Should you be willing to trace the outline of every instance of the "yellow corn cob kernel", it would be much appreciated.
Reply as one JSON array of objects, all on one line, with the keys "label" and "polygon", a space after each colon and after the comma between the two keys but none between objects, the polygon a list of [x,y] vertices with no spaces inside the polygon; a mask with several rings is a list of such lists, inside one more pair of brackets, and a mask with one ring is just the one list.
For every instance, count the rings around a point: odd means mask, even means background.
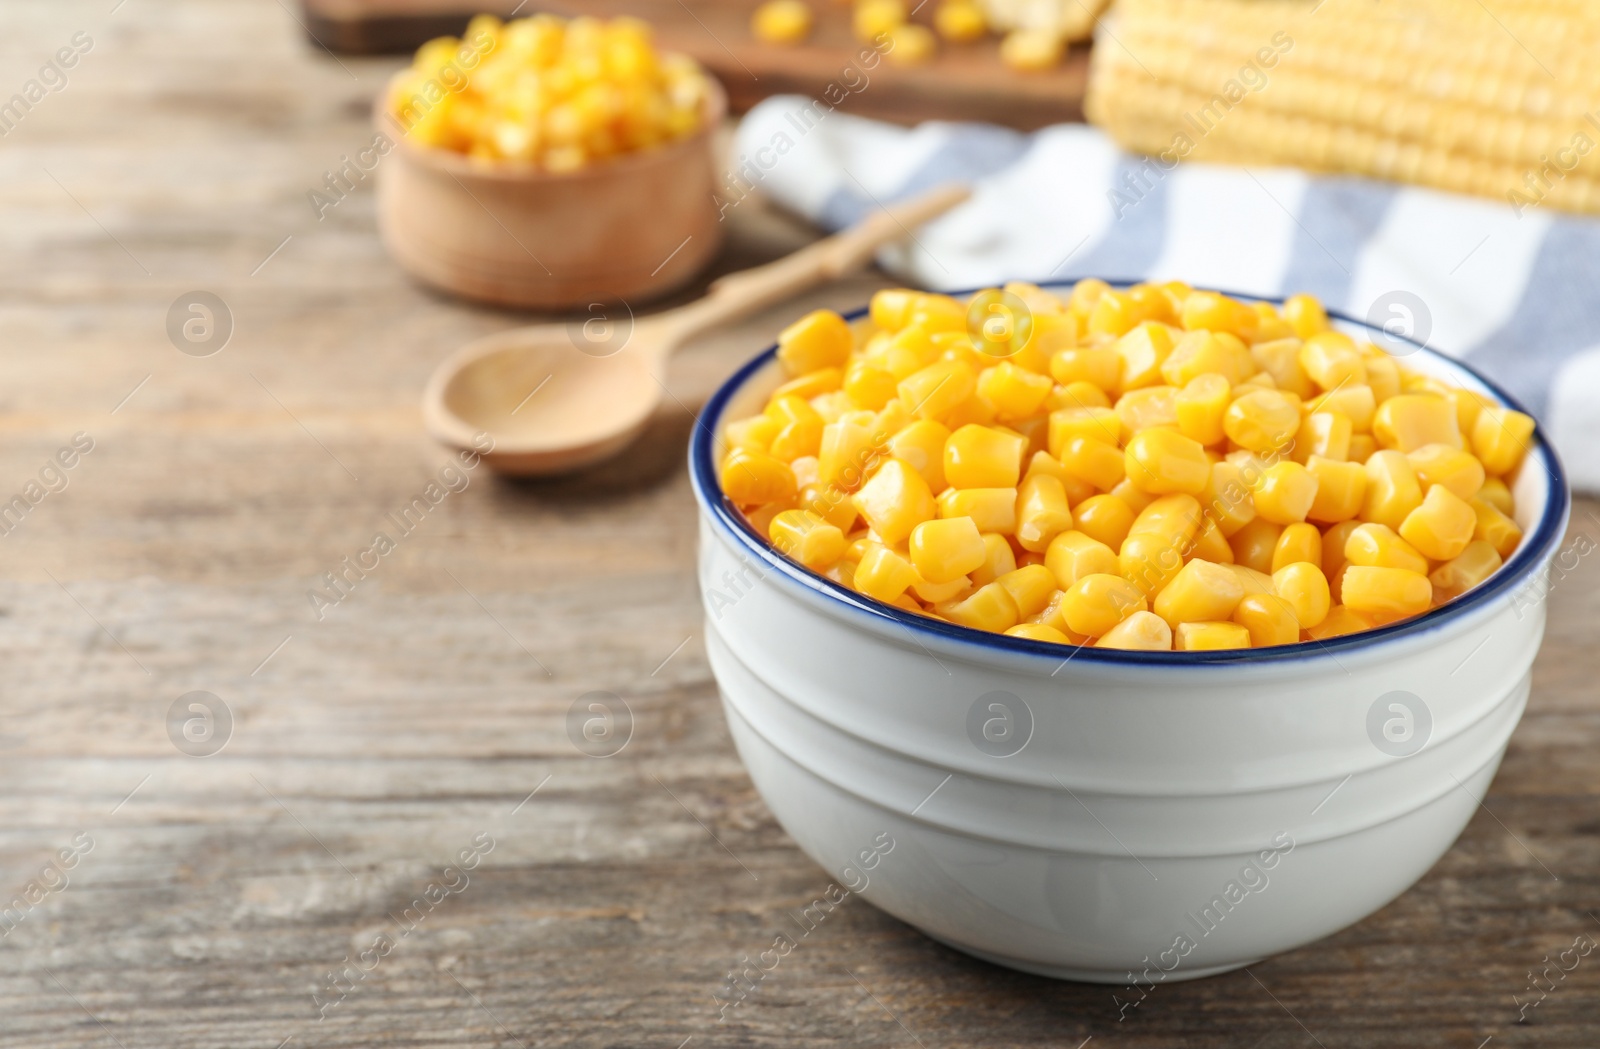
[{"label": "yellow corn cob kernel", "polygon": [[1176,395],[1175,402],[1179,432],[1202,445],[1215,445],[1221,443],[1226,437],[1223,421],[1231,400],[1230,381],[1219,373],[1203,373],[1191,378]]},{"label": "yellow corn cob kernel", "polygon": [[1496,477],[1486,479],[1480,490],[1476,493],[1476,497],[1490,504],[1507,516],[1511,515],[1514,511],[1514,505],[1512,496],[1508,487],[1503,479]]},{"label": "yellow corn cob kernel", "polygon": [[796,501],[799,507],[815,514],[847,534],[853,528],[858,516],[849,493],[837,487],[813,483],[800,488]]},{"label": "yellow corn cob kernel", "polygon": [[1351,611],[1387,619],[1411,616],[1428,610],[1432,604],[1432,583],[1425,574],[1400,568],[1352,565],[1345,569],[1342,587],[1343,603]]},{"label": "yellow corn cob kernel", "polygon": [[1477,418],[1484,407],[1498,407],[1496,402],[1484,395],[1461,387],[1448,387],[1442,394],[1456,406],[1458,425],[1461,433],[1468,439],[1473,432]]},{"label": "yellow corn cob kernel", "polygon": [[1281,568],[1293,563],[1303,561],[1322,566],[1322,535],[1315,525],[1300,522],[1287,525],[1280,535],[1274,550],[1271,570],[1275,572]]},{"label": "yellow corn cob kernel", "polygon": [[1300,364],[1313,381],[1324,390],[1332,390],[1345,385],[1367,384],[1367,374],[1364,361],[1352,339],[1340,332],[1329,330],[1307,337],[1299,353]]},{"label": "yellow corn cob kernel", "polygon": [[1118,555],[1118,572],[1152,600],[1171,580],[1183,566],[1185,549],[1190,545],[1166,535],[1147,533],[1142,534],[1134,533],[1124,540]]},{"label": "yellow corn cob kernel", "polygon": [[1365,501],[1368,483],[1366,468],[1362,463],[1334,461],[1313,455],[1305,466],[1317,483],[1316,494],[1307,513],[1307,520],[1327,524],[1349,520],[1356,517],[1362,511]]},{"label": "yellow corn cob kernel", "polygon": [[1373,629],[1376,623],[1372,618],[1341,605],[1331,608],[1326,618],[1316,627],[1305,631],[1310,639],[1320,641]]},{"label": "yellow corn cob kernel", "polygon": [[1283,305],[1282,314],[1301,339],[1308,339],[1328,329],[1328,320],[1326,312],[1320,301],[1313,296],[1306,294],[1297,294],[1287,298]]},{"label": "yellow corn cob kernel", "polygon": [[942,359],[941,350],[933,340],[933,334],[919,324],[910,324],[887,337],[882,347],[881,358],[884,367],[899,380],[904,380],[924,368]]},{"label": "yellow corn cob kernel", "polygon": [[1290,564],[1271,574],[1276,594],[1291,606],[1302,629],[1308,630],[1315,627],[1325,619],[1331,609],[1331,597],[1328,583],[1319,566],[1303,561]]},{"label": "yellow corn cob kernel", "polygon": [[1136,611],[1101,636],[1095,645],[1100,648],[1149,651],[1170,651],[1172,647],[1171,629],[1164,620],[1150,612]]},{"label": "yellow corn cob kernel", "polygon": [[1135,434],[1142,430],[1160,428],[1178,432],[1177,398],[1178,388],[1165,385],[1145,387],[1123,394],[1113,407],[1121,425],[1121,443],[1125,444]]},{"label": "yellow corn cob kernel", "polygon": [[1065,450],[1068,443],[1075,437],[1086,437],[1116,446],[1120,445],[1121,422],[1117,414],[1111,408],[1068,408],[1050,412],[1048,431],[1048,448],[1051,454],[1059,458]]},{"label": "yellow corn cob kernel", "polygon": [[1393,449],[1374,452],[1367,460],[1364,466],[1368,481],[1362,517],[1366,520],[1383,524],[1396,531],[1408,515],[1422,503],[1422,490],[1408,459],[1402,452]]},{"label": "yellow corn cob kernel", "polygon": [[905,325],[921,293],[906,289],[883,289],[874,293],[870,301],[869,310],[870,319],[877,328],[887,331],[896,331]]},{"label": "yellow corn cob kernel", "polygon": [[1252,647],[1260,648],[1296,643],[1300,638],[1300,625],[1293,606],[1286,600],[1270,593],[1248,593],[1241,599],[1232,616],[1233,621],[1247,629]]},{"label": "yellow corn cob kernel", "polygon": [[867,545],[855,569],[853,580],[856,590],[869,597],[886,602],[891,602],[902,596],[909,588],[921,581],[910,561],[896,552],[880,544],[872,543]]},{"label": "yellow corn cob kernel", "polygon": [[722,490],[737,506],[745,507],[778,502],[786,507],[793,503],[797,490],[793,472],[786,463],[764,453],[737,448],[728,453],[723,460],[720,478]]},{"label": "yellow corn cob kernel", "polygon": [[1125,454],[1114,445],[1098,440],[1078,436],[1071,438],[1063,450],[1060,459],[1063,469],[1070,475],[1102,491],[1109,491],[1125,477]]},{"label": "yellow corn cob kernel", "polygon": [[1025,72],[1035,72],[1049,69],[1059,65],[1065,49],[1063,40],[1059,33],[1044,28],[1023,28],[1010,31],[1001,41],[999,54],[1002,62],[1010,68]]},{"label": "yellow corn cob kernel", "polygon": [[890,458],[878,468],[853,497],[854,507],[886,544],[898,545],[909,537],[916,526],[935,517],[936,504],[928,484],[912,465],[901,460]]},{"label": "yellow corn cob kernel", "polygon": [[934,605],[960,600],[971,594],[975,588],[965,575],[945,583],[932,583],[925,580],[913,584],[909,591],[918,601]]},{"label": "yellow corn cob kernel", "polygon": [[1304,465],[1288,460],[1278,462],[1267,468],[1253,494],[1254,505],[1259,517],[1277,524],[1287,525],[1305,520],[1315,499],[1319,480]]},{"label": "yellow corn cob kernel", "polygon": [[1213,464],[1207,486],[1199,496],[1206,516],[1217,524],[1218,529],[1224,537],[1231,538],[1257,516],[1250,487],[1245,482],[1243,469],[1236,463],[1224,461]]},{"label": "yellow corn cob kernel", "polygon": [[1185,493],[1196,494],[1203,492],[1210,477],[1212,464],[1199,443],[1176,432],[1163,429],[1146,429],[1136,433],[1128,440],[1124,455],[1127,478],[1137,487],[1151,494]]},{"label": "yellow corn cob kernel", "polygon": [[785,424],[781,421],[764,414],[730,422],[724,429],[726,442],[730,448],[739,448],[756,452],[767,452],[773,439]]},{"label": "yellow corn cob kernel", "polygon": [[1252,343],[1276,341],[1297,337],[1295,330],[1281,315],[1271,303],[1258,302],[1253,304],[1259,318],[1259,324]]},{"label": "yellow corn cob kernel", "polygon": [[974,395],[952,408],[943,418],[944,423],[953,431],[967,425],[989,426],[994,423],[993,413],[986,403]]},{"label": "yellow corn cob kernel", "polygon": [[1051,375],[1058,384],[1067,385],[1077,382],[1088,382],[1107,393],[1116,392],[1119,388],[1122,365],[1122,358],[1115,349],[1106,348],[1072,347],[1059,350],[1052,354],[1049,365]]},{"label": "yellow corn cob kernel", "polygon": [[978,5],[967,0],[944,0],[935,11],[935,26],[940,35],[953,42],[969,42],[983,37],[987,32],[987,23],[982,10]]},{"label": "yellow corn cob kernel", "polygon": [[1445,600],[1456,597],[1481,583],[1502,566],[1503,558],[1487,540],[1474,540],[1456,557],[1436,567],[1429,576],[1438,597],[1442,594]]},{"label": "yellow corn cob kernel", "polygon": [[780,513],[789,507],[784,501],[764,504],[745,511],[745,517],[757,533],[764,538],[770,538],[769,532],[770,522]]},{"label": "yellow corn cob kernel", "polygon": [[1246,524],[1230,537],[1230,545],[1233,551],[1235,563],[1260,572],[1270,573],[1276,546],[1282,532],[1282,525],[1257,517]]},{"label": "yellow corn cob kernel", "polygon": [[818,483],[852,491],[858,488],[880,457],[880,447],[888,436],[876,428],[876,418],[867,413],[850,413],[824,426],[818,453]]},{"label": "yellow corn cob kernel", "polygon": [[898,384],[892,372],[858,361],[846,370],[843,385],[843,390],[854,408],[878,411],[894,400],[898,392]]},{"label": "yellow corn cob kernel", "polygon": [[841,559],[823,571],[824,577],[851,590],[857,590],[854,579],[856,569],[859,562]]},{"label": "yellow corn cob kernel", "polygon": [[1429,444],[1443,444],[1457,449],[1464,446],[1453,404],[1445,398],[1428,394],[1401,394],[1379,404],[1373,419],[1372,433],[1380,447],[1408,453]]},{"label": "yellow corn cob kernel", "polygon": [[1090,382],[1079,380],[1067,384],[1054,386],[1045,402],[1045,407],[1051,411],[1074,408],[1111,408],[1111,398],[1097,386]]},{"label": "yellow corn cob kernel", "polygon": [[866,410],[858,408],[841,389],[813,396],[808,402],[825,423],[835,422],[848,413]]},{"label": "yellow corn cob kernel", "polygon": [[1113,550],[1118,550],[1130,531],[1135,516],[1133,510],[1124,502],[1111,494],[1101,494],[1089,497],[1078,504],[1073,512],[1075,529]]},{"label": "yellow corn cob kernel", "polygon": [[1060,592],[1054,575],[1046,566],[1036,564],[1021,567],[999,578],[996,582],[1010,594],[1019,611],[1019,616],[1024,619],[1033,616],[1044,610],[1054,596]]},{"label": "yellow corn cob kernel", "polygon": [[[1346,563],[1345,549],[1351,534],[1364,523],[1358,520],[1347,520],[1332,525],[1323,532],[1323,553],[1322,566],[1331,588],[1336,590],[1339,576]],[[1337,592],[1333,600],[1338,601]]]},{"label": "yellow corn cob kernel", "polygon": [[1349,444],[1354,430],[1348,418],[1336,412],[1319,411],[1307,414],[1302,421],[1292,452],[1293,460],[1305,464],[1312,455],[1335,461],[1348,460]]},{"label": "yellow corn cob kernel", "polygon": [[1075,644],[1066,634],[1051,626],[1043,624],[1023,623],[1009,628],[1004,631],[1006,635],[1016,637],[1059,644]]},{"label": "yellow corn cob kernel", "polygon": [[1348,534],[1343,551],[1345,560],[1348,564],[1366,567],[1385,567],[1400,568],[1423,574],[1428,570],[1427,559],[1405,539],[1385,525],[1370,522],[1359,525]]},{"label": "yellow corn cob kernel", "polygon": [[1207,518],[1197,534],[1189,551],[1189,556],[1220,564],[1230,564],[1234,561],[1232,550],[1227,538],[1222,534],[1215,520]]},{"label": "yellow corn cob kernel", "polygon": [[1462,499],[1469,499],[1481,489],[1486,478],[1484,467],[1472,453],[1443,444],[1427,444],[1416,449],[1406,456],[1424,490],[1440,484]]},{"label": "yellow corn cob kernel", "polygon": [[1249,306],[1216,292],[1193,291],[1184,299],[1179,323],[1186,330],[1206,329],[1212,332],[1228,332],[1247,343],[1253,340],[1260,323],[1259,315]]},{"label": "yellow corn cob kernel", "polygon": [[1114,348],[1120,360],[1117,388],[1126,391],[1163,383],[1161,367],[1174,348],[1172,331],[1165,325],[1152,321],[1144,321],[1122,335],[1117,341]]},{"label": "yellow corn cob kernel", "polygon": [[1240,582],[1246,596],[1257,594],[1276,595],[1271,574],[1237,564],[1230,563],[1226,566],[1232,571]]},{"label": "yellow corn cob kernel", "polygon": [[1003,361],[999,364],[982,370],[977,377],[977,393],[993,410],[997,419],[1004,421],[1024,419],[1037,412],[1051,392],[1053,384],[1049,377],[1026,371],[1010,361]]},{"label": "yellow corn cob kernel", "polygon": [[1129,535],[1162,535],[1185,548],[1192,543],[1204,520],[1204,511],[1198,499],[1185,493],[1175,493],[1154,498],[1136,515],[1129,531]]},{"label": "yellow corn cob kernel", "polygon": [[944,476],[947,484],[956,488],[1015,488],[1020,480],[1022,456],[1027,442],[1017,436],[991,427],[969,424],[956,429],[946,442],[944,450]]},{"label": "yellow corn cob kernel", "polygon": [[1018,488],[984,488],[962,489],[948,488],[936,498],[937,513],[941,518],[970,517],[983,533],[1014,534],[1016,526],[1016,508]]},{"label": "yellow corn cob kernel", "polygon": [[1401,393],[1401,382],[1398,366],[1394,360],[1381,350],[1368,345],[1374,351],[1364,358],[1367,374],[1367,380],[1377,402],[1381,403]]},{"label": "yellow corn cob kernel", "polygon": [[776,398],[792,395],[809,400],[820,395],[842,389],[843,380],[843,370],[837,367],[826,367],[803,374],[784,383],[773,392],[772,397]]},{"label": "yellow corn cob kernel", "polygon": [[1274,453],[1290,444],[1299,432],[1301,418],[1298,406],[1284,392],[1272,390],[1253,390],[1235,399],[1228,408],[1224,417],[1224,428],[1228,438],[1241,447],[1260,454]]},{"label": "yellow corn cob kernel", "polygon": [[795,395],[773,400],[766,411],[784,423],[782,428],[773,438],[767,451],[776,458],[787,461],[808,456],[815,456],[819,452],[824,424],[823,419],[809,403]]},{"label": "yellow corn cob kernel", "polygon": [[998,533],[984,533],[982,537],[985,551],[985,561],[968,574],[974,586],[983,586],[1017,569],[1014,551],[1006,537]]},{"label": "yellow corn cob kernel", "polygon": [[1076,635],[1087,637],[1099,637],[1133,614],[1147,609],[1146,599],[1138,589],[1118,575],[1106,573],[1085,576],[1063,592],[1059,607],[1065,626]]},{"label": "yellow corn cob kernel", "polygon": [[816,456],[802,456],[791,460],[789,465],[796,478],[797,487],[802,490],[809,486],[816,486],[818,482],[817,472],[818,462]]},{"label": "yellow corn cob kernel", "polygon": [[797,43],[805,39],[811,30],[812,14],[810,7],[800,0],[767,0],[754,11],[751,18],[751,31],[756,38],[768,43],[781,44]]},{"label": "yellow corn cob kernel", "polygon": [[1477,520],[1473,508],[1463,499],[1442,486],[1436,485],[1429,489],[1421,505],[1407,516],[1398,530],[1401,537],[1427,558],[1437,561],[1449,560],[1460,554],[1473,538]]},{"label": "yellow corn cob kernel", "polygon": [[1511,409],[1485,406],[1477,415],[1472,432],[1472,448],[1488,473],[1498,477],[1509,475],[1520,463],[1531,446],[1535,427],[1532,417]]},{"label": "yellow corn cob kernel", "polygon": [[1185,564],[1155,598],[1153,611],[1170,625],[1176,627],[1179,623],[1224,620],[1231,616],[1244,594],[1242,586],[1231,568],[1195,558]]},{"label": "yellow corn cob kernel", "polygon": [[940,294],[922,294],[915,299],[907,319],[908,324],[921,326],[930,332],[966,334],[968,308],[951,296]]},{"label": "yellow corn cob kernel", "polygon": [[1145,492],[1134,486],[1130,480],[1124,479],[1108,493],[1123,501],[1136,513],[1140,511],[1155,500],[1156,496]]},{"label": "yellow corn cob kernel", "polygon": [[1107,292],[1111,290],[1109,284],[1103,280],[1091,277],[1082,279],[1076,282],[1068,297],[1067,306],[1069,311],[1086,320],[1092,313],[1100,298]]},{"label": "yellow corn cob kernel", "polygon": [[886,449],[889,455],[908,463],[919,471],[932,492],[939,492],[946,488],[943,471],[943,458],[944,446],[951,432],[938,422],[923,418],[897,431],[889,440]]},{"label": "yellow corn cob kernel", "polygon": [[[1349,383],[1317,396],[1306,402],[1308,410],[1314,412],[1324,411],[1342,414],[1351,421],[1353,445],[1356,435],[1369,434],[1372,428],[1377,405],[1374,392],[1369,385]],[[1353,451],[1350,458],[1355,458]]]},{"label": "yellow corn cob kernel", "polygon": [[1112,548],[1079,531],[1064,531],[1053,538],[1045,553],[1045,567],[1050,570],[1062,590],[1069,589],[1079,580],[1089,575],[1118,573],[1120,566],[1119,556]]},{"label": "yellow corn cob kernel", "polygon": [[935,584],[946,584],[965,577],[985,562],[987,553],[983,539],[977,527],[969,517],[958,517],[923,521],[911,531],[908,546],[910,560],[923,580]]},{"label": "yellow corn cob kernel", "polygon": [[1174,630],[1174,651],[1228,650],[1252,647],[1252,635],[1245,626],[1231,622],[1181,622]]},{"label": "yellow corn cob kernel", "polygon": [[1060,479],[1045,473],[1037,473],[1023,481],[1018,490],[1015,534],[1018,544],[1028,551],[1043,553],[1054,538],[1072,527],[1073,521],[1066,492]]},{"label": "yellow corn cob kernel", "polygon": [[976,375],[972,368],[962,362],[945,360],[934,362],[905,377],[898,385],[898,396],[915,417],[942,420],[962,404],[972,397],[976,390]]},{"label": "yellow corn cob kernel", "polygon": [[[889,47],[884,52],[891,63],[904,66],[920,65],[928,61],[937,52],[937,39],[933,31],[922,25],[913,23],[904,23],[888,30]],[[878,0],[865,0],[867,4]]]},{"label": "yellow corn cob kernel", "polygon": [[1376,443],[1370,434],[1360,433],[1354,433],[1351,438],[1348,457],[1351,462],[1365,464],[1370,457],[1377,449]]},{"label": "yellow corn cob kernel", "polygon": [[1285,338],[1264,342],[1256,342],[1250,346],[1249,351],[1256,365],[1261,369],[1250,381],[1257,381],[1269,378],[1273,387],[1295,394],[1303,399],[1311,397],[1317,389],[1299,362],[1299,351],[1303,343],[1300,338]]},{"label": "yellow corn cob kernel", "polygon": [[824,569],[838,560],[843,554],[847,544],[842,531],[819,516],[806,510],[792,509],[777,513],[769,523],[768,534],[774,547],[789,557],[814,570]]},{"label": "yellow corn cob kernel", "polygon": [[981,587],[968,597],[959,601],[936,606],[938,612],[952,622],[976,629],[1001,632],[1017,624],[1020,616],[1016,603],[1010,594],[999,581]]},{"label": "yellow corn cob kernel", "polygon": [[1127,292],[1112,289],[1108,289],[1098,296],[1088,314],[1086,325],[1086,337],[1100,334],[1122,336],[1147,319],[1145,307],[1131,298]]},{"label": "yellow corn cob kernel", "polygon": [[1477,517],[1473,538],[1488,541],[1503,558],[1509,558],[1521,541],[1524,534],[1515,521],[1486,501],[1476,497],[1468,502]]},{"label": "yellow corn cob kernel", "polygon": [[1205,331],[1188,331],[1180,337],[1159,369],[1167,384],[1182,387],[1201,374],[1219,374],[1231,385],[1243,382],[1259,370],[1250,352],[1242,341],[1230,334]]},{"label": "yellow corn cob kernel", "polygon": [[1033,453],[1023,474],[1023,482],[1035,474],[1045,474],[1060,480],[1070,505],[1081,502],[1096,494],[1092,485],[1068,473],[1060,461],[1041,450]]},{"label": "yellow corn cob kernel", "polygon": [[[881,35],[886,34],[906,21],[906,6],[899,0],[860,0],[855,7],[853,18],[853,29],[857,38],[865,43],[875,43]],[[891,326],[879,323],[885,327]]]}]

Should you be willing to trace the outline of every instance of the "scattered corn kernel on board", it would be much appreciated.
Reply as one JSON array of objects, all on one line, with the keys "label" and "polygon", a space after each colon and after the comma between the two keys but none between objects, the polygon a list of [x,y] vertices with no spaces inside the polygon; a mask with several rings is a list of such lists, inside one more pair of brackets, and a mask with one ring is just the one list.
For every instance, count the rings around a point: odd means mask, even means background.
[{"label": "scattered corn kernel on board", "polygon": [[[1022,73],[1003,64],[996,35],[966,44],[939,43],[938,52],[922,66],[904,67],[883,60],[864,70],[858,57],[865,46],[851,34],[851,5],[833,0],[812,0],[816,21],[807,42],[783,47],[754,39],[749,22],[760,0],[701,0],[687,7],[674,0],[607,0],[519,5],[515,0],[304,0],[305,24],[313,38],[335,52],[362,54],[408,52],[434,36],[459,33],[473,13],[526,15],[542,11],[563,15],[636,16],[653,24],[661,49],[689,54],[722,80],[734,112],[743,112],[766,97],[789,92],[824,98],[844,92],[840,111],[908,124],[930,119],[987,121],[1025,130],[1082,118],[1088,66],[1088,47],[1074,46],[1056,68]],[[935,5],[931,0],[912,19],[931,26]]]}]

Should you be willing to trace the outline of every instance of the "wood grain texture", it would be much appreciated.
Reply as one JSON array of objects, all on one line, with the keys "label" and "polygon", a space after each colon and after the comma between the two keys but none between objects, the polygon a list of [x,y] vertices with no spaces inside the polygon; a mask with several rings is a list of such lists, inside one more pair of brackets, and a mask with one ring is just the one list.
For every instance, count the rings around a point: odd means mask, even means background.
[{"label": "wood grain texture", "polygon": [[[522,319],[443,299],[407,283],[378,246],[369,185],[317,220],[305,197],[329,166],[368,141],[367,104],[394,61],[327,57],[273,0],[129,0],[124,4],[14,5],[0,49],[0,87],[12,91],[78,29],[96,41],[61,92],[48,95],[3,141],[0,173],[0,493],[18,492],[77,431],[93,434],[95,449],[0,542],[0,904],[24,893],[49,859],[87,834],[93,849],[0,940],[0,1047],[111,1049],[349,1046],[895,1046],[1340,1047],[1593,1047],[1600,1013],[1600,956],[1590,956],[1519,1026],[1514,1000],[1543,955],[1600,930],[1598,558],[1586,558],[1555,589],[1530,705],[1483,811],[1423,883],[1368,920],[1323,942],[1232,975],[1162,989],[1120,1024],[1110,991],[1005,972],[947,950],[857,899],[835,910],[724,1023],[713,999],[730,967],[794,929],[790,916],[831,882],[773,823],[734,755],[704,658],[693,578],[694,512],[683,465],[690,412],[670,403],[634,456],[592,476],[532,485],[474,476],[320,623],[305,593],[436,475],[446,456],[422,436],[416,398],[430,367],[454,345]],[[707,338],[674,363],[672,393],[688,407],[800,309],[858,304],[883,279],[866,275]],[[198,287],[222,296],[237,322],[230,345],[207,359],[178,354],[164,331],[173,298]],[[581,755],[564,730],[569,707],[592,689],[624,696],[636,720],[627,749],[606,760]],[[209,758],[182,754],[167,737],[167,709],[191,689],[215,693],[235,718],[226,748]],[[779,255],[810,235],[750,198],[734,209],[723,270]],[[395,922],[482,833],[494,849],[403,938]],[[320,1020],[312,994],[385,930],[396,946]],[[1582,502],[1573,531],[1600,537],[1600,506]]]}]

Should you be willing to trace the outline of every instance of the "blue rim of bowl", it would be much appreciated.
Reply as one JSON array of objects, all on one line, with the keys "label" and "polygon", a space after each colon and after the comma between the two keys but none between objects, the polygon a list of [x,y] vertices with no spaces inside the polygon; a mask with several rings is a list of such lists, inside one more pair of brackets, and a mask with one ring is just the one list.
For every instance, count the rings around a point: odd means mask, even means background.
[{"label": "blue rim of bowl", "polygon": [[[1336,638],[1263,648],[1183,652],[1146,652],[1063,645],[984,631],[919,615],[870,599],[811,571],[781,555],[753,530],[743,515],[722,495],[713,457],[715,430],[731,398],[776,356],[776,342],[744,364],[718,388],[702,409],[691,437],[689,459],[691,481],[697,501],[750,552],[789,581],[848,608],[904,630],[993,651],[1059,659],[1064,648],[1074,653],[1070,658],[1101,665],[1176,667],[1214,664],[1259,664],[1301,660],[1373,647],[1392,640],[1429,633],[1480,608],[1523,583],[1560,540],[1571,504],[1565,471],[1541,423],[1535,425],[1536,448],[1544,454],[1551,489],[1539,522],[1512,557],[1486,582],[1447,603],[1411,619]],[[1514,397],[1470,365],[1444,355],[1408,337],[1390,335],[1447,366],[1469,373],[1507,407],[1532,415]],[[1283,297],[1253,295],[1217,289],[1209,289],[1247,302],[1264,301],[1282,304]],[[1371,332],[1371,324],[1330,309],[1329,318]],[[868,306],[842,316],[851,322],[869,313]],[[1042,288],[1069,288],[1073,281],[1041,283]],[[962,298],[984,289],[968,289],[943,293]],[[1106,280],[1112,287],[1128,287],[1138,280]]]}]

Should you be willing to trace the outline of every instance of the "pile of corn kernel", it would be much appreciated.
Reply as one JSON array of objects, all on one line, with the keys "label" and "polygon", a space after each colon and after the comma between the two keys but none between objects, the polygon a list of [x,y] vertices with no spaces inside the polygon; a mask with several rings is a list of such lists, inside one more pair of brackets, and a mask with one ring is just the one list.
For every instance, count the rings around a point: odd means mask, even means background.
[{"label": "pile of corn kernel", "polygon": [[473,19],[462,39],[438,38],[420,47],[411,66],[390,90],[389,108],[412,141],[488,161],[509,161],[558,172],[576,170],[618,155],[649,149],[691,134],[703,125],[709,83],[703,70],[688,56],[655,51],[649,26],[638,19],[561,18],[542,14],[505,23],[484,14]]},{"label": "pile of corn kernel", "polygon": [[868,597],[950,623],[1037,640],[1136,650],[1238,649],[1328,639],[1417,616],[1485,581],[1522,541],[1508,485],[1534,436],[1531,417],[1408,368],[1378,347],[1333,330],[1319,301],[1299,294],[1278,308],[1166,282],[1118,290],[1094,279],[1078,282],[1066,300],[1026,283],[978,292],[969,302],[907,290],[880,290],[858,331],[832,311],[814,311],[781,332],[777,356],[787,377],[760,414],[727,424],[720,485],[756,530],[791,560]]}]

